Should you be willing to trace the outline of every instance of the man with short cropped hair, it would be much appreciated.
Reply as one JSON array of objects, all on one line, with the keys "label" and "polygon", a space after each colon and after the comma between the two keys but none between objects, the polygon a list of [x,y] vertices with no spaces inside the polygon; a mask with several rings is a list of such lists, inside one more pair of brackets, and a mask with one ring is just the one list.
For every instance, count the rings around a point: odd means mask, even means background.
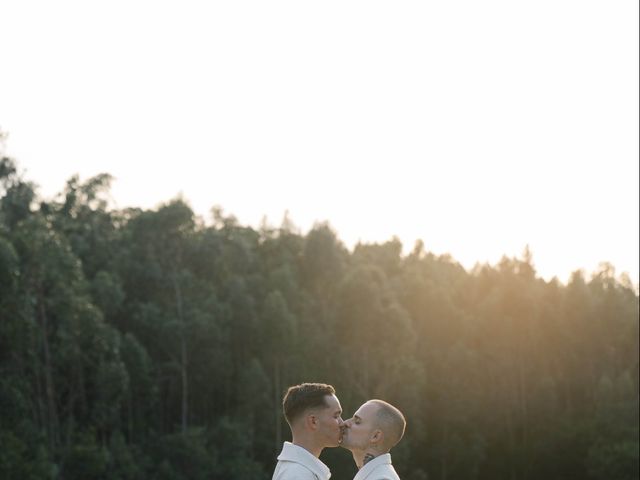
[{"label": "man with short cropped hair", "polygon": [[292,433],[292,442],[285,442],[273,475],[272,480],[328,480],[331,475],[329,468],[319,458],[323,449],[329,447],[337,447],[341,440],[341,429],[343,424],[341,404],[335,394],[335,389],[330,385],[319,383],[302,383],[288,388],[283,400],[283,411]]},{"label": "man with short cropped hair", "polygon": [[352,417],[344,422],[341,446],[351,451],[355,462],[359,470],[353,480],[400,480],[392,465],[390,451],[403,437],[406,425],[406,420],[400,410],[385,401],[375,399],[368,401],[361,406]]}]

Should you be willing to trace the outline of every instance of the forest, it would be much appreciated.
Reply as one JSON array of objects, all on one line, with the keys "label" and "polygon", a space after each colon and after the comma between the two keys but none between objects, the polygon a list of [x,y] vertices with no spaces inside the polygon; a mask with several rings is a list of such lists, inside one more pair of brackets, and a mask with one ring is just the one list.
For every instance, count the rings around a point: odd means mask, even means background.
[{"label": "forest", "polygon": [[[405,251],[398,239],[346,248],[329,223],[318,223],[303,235],[286,214],[280,225],[244,226],[218,206],[207,220],[198,216],[181,196],[151,209],[109,207],[111,176],[105,173],[83,181],[73,175],[54,198],[40,198],[35,182],[24,177],[16,160],[4,155],[0,161],[0,479],[37,479],[190,480],[219,479],[270,480],[282,442],[291,438],[280,405],[286,387],[302,382],[325,382],[335,387],[347,419],[368,398],[382,398],[401,408],[408,421],[406,436],[392,452],[394,465],[402,480],[630,480],[639,478],[638,291],[632,281],[604,262],[596,272],[575,271],[566,283],[537,276],[532,252],[466,270],[450,256],[430,253],[427,238]],[[337,480],[353,478],[357,470],[348,450],[326,448],[321,457]]]}]

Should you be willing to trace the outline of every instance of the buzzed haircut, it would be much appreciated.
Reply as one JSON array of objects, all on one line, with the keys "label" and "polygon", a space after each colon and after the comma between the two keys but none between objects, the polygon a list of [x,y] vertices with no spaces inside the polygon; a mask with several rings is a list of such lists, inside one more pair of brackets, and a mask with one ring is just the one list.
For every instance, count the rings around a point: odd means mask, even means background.
[{"label": "buzzed haircut", "polygon": [[377,399],[373,399],[368,402],[373,403],[379,407],[376,413],[376,421],[385,434],[385,443],[389,450],[396,445],[401,439],[403,437],[406,426],[406,421],[404,416],[400,410],[387,402]]},{"label": "buzzed haircut", "polygon": [[321,407],[328,407],[324,397],[336,394],[333,386],[321,383],[303,383],[301,384],[289,387],[283,398],[283,410],[286,419],[290,426],[306,409]]}]

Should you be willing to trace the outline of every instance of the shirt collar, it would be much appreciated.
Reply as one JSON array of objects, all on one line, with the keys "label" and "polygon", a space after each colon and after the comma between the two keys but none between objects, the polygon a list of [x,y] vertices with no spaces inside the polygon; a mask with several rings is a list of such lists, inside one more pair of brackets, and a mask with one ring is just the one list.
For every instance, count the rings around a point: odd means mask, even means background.
[{"label": "shirt collar", "polygon": [[331,475],[329,468],[320,460],[304,448],[287,441],[284,443],[282,451],[278,457],[278,461],[286,461],[295,462],[301,464],[310,470],[322,480],[328,480]]},{"label": "shirt collar", "polygon": [[379,466],[387,464],[392,465],[390,452],[379,456],[368,462],[360,469],[356,475],[353,480],[363,480]]}]

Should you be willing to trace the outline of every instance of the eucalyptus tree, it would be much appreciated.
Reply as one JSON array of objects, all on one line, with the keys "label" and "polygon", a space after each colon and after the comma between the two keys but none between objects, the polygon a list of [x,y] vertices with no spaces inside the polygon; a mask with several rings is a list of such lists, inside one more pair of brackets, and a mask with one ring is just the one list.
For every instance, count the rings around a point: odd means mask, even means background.
[{"label": "eucalyptus tree", "polygon": [[[170,401],[176,390],[173,380],[176,372],[179,380],[178,394],[180,408],[179,423],[181,431],[185,434],[189,421],[189,343],[193,338],[193,325],[197,320],[192,313],[188,290],[193,277],[184,261],[184,251],[195,231],[195,219],[192,210],[182,200],[175,200],[161,207],[156,211],[146,211],[132,216],[122,231],[121,242],[126,243],[126,249],[120,263],[120,273],[127,297],[126,306],[134,313],[125,327],[141,339],[154,360],[164,365],[160,375],[168,375],[165,381],[161,381],[162,389]],[[171,421],[171,416],[166,420]]]}]

